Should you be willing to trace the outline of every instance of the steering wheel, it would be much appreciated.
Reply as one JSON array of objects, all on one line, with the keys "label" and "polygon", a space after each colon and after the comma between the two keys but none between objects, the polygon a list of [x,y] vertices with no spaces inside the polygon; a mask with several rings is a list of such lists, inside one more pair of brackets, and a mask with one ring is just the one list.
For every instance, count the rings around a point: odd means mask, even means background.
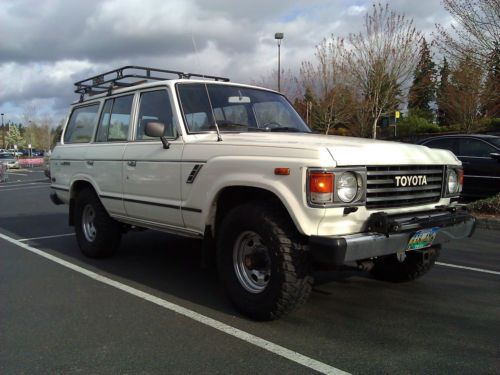
[{"label": "steering wheel", "polygon": [[265,129],[269,129],[278,128],[282,126],[282,125],[276,122],[272,121],[263,124],[263,128]]}]

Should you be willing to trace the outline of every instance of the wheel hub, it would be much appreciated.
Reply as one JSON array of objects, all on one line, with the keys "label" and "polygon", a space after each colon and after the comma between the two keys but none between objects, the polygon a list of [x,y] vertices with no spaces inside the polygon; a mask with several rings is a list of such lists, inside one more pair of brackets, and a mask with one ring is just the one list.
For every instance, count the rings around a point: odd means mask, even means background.
[{"label": "wheel hub", "polygon": [[271,274],[271,263],[268,248],[262,242],[260,235],[252,231],[245,231],[238,236],[233,248],[233,263],[236,275],[239,282],[248,292],[256,294],[264,291],[269,282]]},{"label": "wheel hub", "polygon": [[83,232],[85,237],[88,242],[92,242],[95,240],[97,233],[94,221],[96,216],[94,208],[92,205],[89,204],[84,207],[82,215],[82,226]]}]

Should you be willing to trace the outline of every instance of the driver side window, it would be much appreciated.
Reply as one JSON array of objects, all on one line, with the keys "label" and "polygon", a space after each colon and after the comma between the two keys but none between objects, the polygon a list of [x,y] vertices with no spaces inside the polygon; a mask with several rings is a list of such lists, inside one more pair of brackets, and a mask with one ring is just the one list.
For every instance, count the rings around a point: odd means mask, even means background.
[{"label": "driver side window", "polygon": [[146,124],[150,121],[161,122],[165,124],[165,129],[164,136],[168,138],[175,138],[176,135],[173,118],[173,113],[171,107],[169,95],[166,90],[158,90],[154,91],[149,91],[141,94],[140,105],[136,135],[136,140],[158,140],[155,138],[148,137],[144,132]]}]

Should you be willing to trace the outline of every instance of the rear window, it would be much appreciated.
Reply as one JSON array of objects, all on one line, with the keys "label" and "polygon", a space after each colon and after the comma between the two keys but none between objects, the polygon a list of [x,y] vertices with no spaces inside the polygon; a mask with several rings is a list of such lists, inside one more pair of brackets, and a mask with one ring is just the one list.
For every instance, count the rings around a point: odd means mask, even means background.
[{"label": "rear window", "polygon": [[96,103],[91,105],[83,107],[75,108],[72,113],[65,131],[64,140],[65,143],[86,143],[90,142],[97,122],[99,103]]}]

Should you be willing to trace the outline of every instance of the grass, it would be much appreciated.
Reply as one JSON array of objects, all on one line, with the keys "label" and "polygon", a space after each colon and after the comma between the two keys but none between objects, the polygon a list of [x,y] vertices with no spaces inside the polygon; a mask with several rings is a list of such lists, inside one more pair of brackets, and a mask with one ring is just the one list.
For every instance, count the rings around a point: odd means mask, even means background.
[{"label": "grass", "polygon": [[484,199],[472,202],[468,204],[468,207],[473,213],[478,214],[500,216],[500,194]]}]

